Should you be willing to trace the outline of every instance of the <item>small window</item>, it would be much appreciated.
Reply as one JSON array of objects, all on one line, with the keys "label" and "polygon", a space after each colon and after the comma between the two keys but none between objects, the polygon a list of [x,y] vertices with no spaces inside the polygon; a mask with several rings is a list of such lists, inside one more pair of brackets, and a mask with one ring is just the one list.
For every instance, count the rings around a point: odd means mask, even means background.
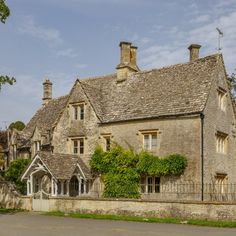
[{"label": "small window", "polygon": [[224,155],[227,151],[227,136],[228,138],[227,134],[221,133],[222,132],[217,132],[216,137],[216,151],[219,153],[223,153]]},{"label": "small window", "polygon": [[226,174],[217,174],[215,177],[215,189],[217,193],[226,193],[227,191],[228,183],[228,179]]},{"label": "small window", "polygon": [[74,120],[84,120],[84,112],[85,114],[84,108],[84,104],[79,104],[81,105],[73,105]]},{"label": "small window", "polygon": [[105,137],[105,140],[106,144],[105,142],[106,147],[106,151],[109,151],[111,147],[111,140],[110,136],[106,136],[108,137]]},{"label": "small window", "polygon": [[140,185],[141,189],[141,193],[160,193],[160,177],[146,176],[147,177],[142,177],[141,180]]},{"label": "small window", "polygon": [[77,120],[78,118],[78,106],[74,106],[74,119]]},{"label": "small window", "polygon": [[156,152],[154,151],[157,151],[157,133],[151,133],[149,134],[143,134],[143,146],[144,150]]},{"label": "small window", "polygon": [[41,151],[40,150],[41,146],[41,142],[39,141],[35,141],[34,144],[35,148],[34,146],[35,150],[35,152]]},{"label": "small window", "polygon": [[82,137],[81,139],[73,140],[73,153],[76,154],[84,154],[84,140]]},{"label": "small window", "polygon": [[218,103],[221,110],[224,111],[226,110],[226,103],[225,105],[226,101],[226,93],[223,89],[219,89],[218,92]]},{"label": "small window", "polygon": [[84,120],[84,104],[82,104],[79,106],[80,110],[80,120]]}]

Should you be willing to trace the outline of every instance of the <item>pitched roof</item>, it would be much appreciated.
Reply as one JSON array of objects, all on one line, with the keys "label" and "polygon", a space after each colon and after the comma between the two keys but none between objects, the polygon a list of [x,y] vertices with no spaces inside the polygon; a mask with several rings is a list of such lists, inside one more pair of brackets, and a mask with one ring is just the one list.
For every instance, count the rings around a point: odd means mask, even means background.
[{"label": "pitched roof", "polygon": [[22,145],[27,145],[27,143],[29,139],[32,135],[36,127],[38,128],[41,134],[47,134],[49,130],[53,128],[60,116],[66,106],[69,95],[68,95],[53,99],[46,105],[40,108],[29,122],[21,133],[21,141]]},{"label": "pitched roof", "polygon": [[94,109],[101,121],[105,123],[110,122],[149,118],[154,118],[173,115],[182,115],[196,113],[203,111],[206,103],[214,75],[219,59],[223,58],[217,54],[183,64],[179,64],[168,67],[135,73],[129,78],[121,83],[117,83],[116,75],[81,80],[80,83],[90,100]]},{"label": "pitched roof", "polygon": [[82,171],[82,173],[85,177],[87,179],[91,179],[91,174],[88,168],[84,163],[81,158],[76,155],[70,154],[53,153],[53,154],[49,152],[38,152],[35,157],[29,165],[25,170],[22,176],[27,176],[30,174],[30,166],[36,165],[35,164],[36,159],[37,161],[37,157],[39,157],[52,175],[57,179],[65,180],[69,180],[72,176],[77,168]]}]

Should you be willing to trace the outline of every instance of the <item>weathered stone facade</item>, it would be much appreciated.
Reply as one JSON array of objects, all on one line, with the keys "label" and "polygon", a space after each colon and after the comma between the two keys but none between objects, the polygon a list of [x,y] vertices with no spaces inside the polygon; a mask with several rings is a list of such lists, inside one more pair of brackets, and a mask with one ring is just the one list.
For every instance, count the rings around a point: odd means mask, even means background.
[{"label": "weathered stone facade", "polygon": [[[70,93],[66,96],[51,100],[51,84],[49,80],[44,83],[44,97],[48,101],[39,110],[22,132],[12,135],[9,146],[10,154],[9,159],[13,160],[11,151],[14,145],[17,145],[18,156],[26,157],[30,154],[32,159],[38,151],[51,152],[55,156],[61,154],[77,154],[89,169],[89,161],[97,144],[101,145],[105,149],[107,145],[107,140],[116,142],[127,148],[131,148],[138,152],[145,148],[145,137],[148,145],[152,146],[150,140],[153,136],[147,136],[154,134],[155,138],[152,153],[161,157],[176,153],[184,155],[188,158],[188,167],[181,177],[160,177],[161,185],[169,184],[192,183],[199,185],[202,192],[198,197],[190,195],[185,199],[204,200],[204,184],[220,181],[222,193],[225,193],[224,184],[236,183],[236,172],[235,117],[222,55],[218,54],[198,59],[200,45],[190,45],[190,62],[148,71],[140,71],[136,64],[136,48],[129,43],[124,42],[120,44],[121,50],[121,60],[116,74],[102,77],[92,78],[76,81]],[[90,194],[94,196],[101,196],[103,187],[97,176],[90,180],[81,179],[81,181],[90,181]],[[149,194],[147,198],[166,198],[166,195],[156,194]]]}]

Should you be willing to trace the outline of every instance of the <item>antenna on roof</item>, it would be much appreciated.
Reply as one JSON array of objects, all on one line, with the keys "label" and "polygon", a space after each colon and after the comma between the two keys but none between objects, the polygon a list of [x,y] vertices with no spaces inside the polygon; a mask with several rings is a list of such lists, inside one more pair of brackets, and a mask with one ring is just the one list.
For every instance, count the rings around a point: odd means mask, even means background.
[{"label": "antenna on roof", "polygon": [[219,54],[221,50],[222,50],[221,43],[221,38],[223,37],[223,33],[217,26],[216,30],[218,31],[218,48],[217,49]]}]

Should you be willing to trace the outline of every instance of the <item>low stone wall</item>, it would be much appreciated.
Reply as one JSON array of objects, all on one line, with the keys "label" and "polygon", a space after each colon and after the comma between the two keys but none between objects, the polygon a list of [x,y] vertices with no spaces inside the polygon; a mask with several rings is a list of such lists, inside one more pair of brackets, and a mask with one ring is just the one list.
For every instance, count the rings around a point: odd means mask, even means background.
[{"label": "low stone wall", "polygon": [[31,205],[31,199],[28,197],[22,197],[17,191],[15,187],[12,183],[4,181],[0,181],[0,207],[3,208],[19,209],[30,210],[32,209]]},{"label": "low stone wall", "polygon": [[0,207],[7,208],[19,208],[21,207],[20,202],[21,200],[20,195],[16,190],[14,185],[8,182],[2,181],[0,183]]},{"label": "low stone wall", "polygon": [[200,219],[223,220],[236,220],[236,203],[232,203],[193,202],[173,202],[175,201],[167,202],[154,201],[134,200],[126,200],[84,199],[73,199],[53,198],[49,198],[49,210],[52,211],[75,212],[92,213],[107,214],[130,215],[142,216],[147,217],[172,217],[185,218]]}]

